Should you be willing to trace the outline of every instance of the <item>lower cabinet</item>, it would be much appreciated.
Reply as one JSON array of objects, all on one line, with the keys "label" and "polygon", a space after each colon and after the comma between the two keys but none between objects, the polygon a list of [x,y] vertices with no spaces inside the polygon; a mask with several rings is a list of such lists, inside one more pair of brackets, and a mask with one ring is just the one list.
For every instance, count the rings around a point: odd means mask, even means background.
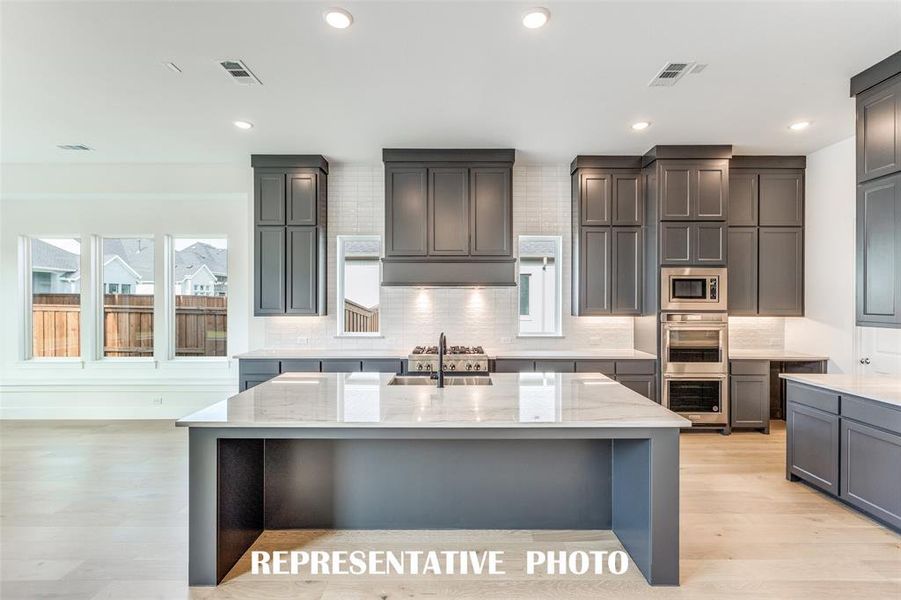
[{"label": "lower cabinet", "polygon": [[841,490],[840,497],[855,506],[896,527],[901,528],[901,436],[847,419],[841,419]]},{"label": "lower cabinet", "polygon": [[769,434],[770,412],[769,361],[730,361],[730,368],[729,415],[731,428],[747,428],[760,429]]},{"label": "lower cabinet", "polygon": [[628,388],[656,402],[657,394],[656,360],[632,360],[618,361],[598,359],[565,360],[557,359],[541,359],[537,360],[521,359],[508,359],[498,358],[493,363],[493,372],[502,373],[534,372],[599,373],[611,378]]},{"label": "lower cabinet", "polygon": [[833,495],[838,495],[839,487],[839,467],[838,463],[839,449],[839,416],[792,401],[790,394],[787,404],[786,426],[787,436],[787,476],[795,475]]},{"label": "lower cabinet", "polygon": [[362,360],[329,359],[321,360],[321,371],[325,373],[346,372],[358,372],[362,370]]},{"label": "lower cabinet", "polygon": [[272,377],[259,376],[261,377],[255,377],[242,379],[240,383],[240,387],[239,391],[243,392],[269,380]]},{"label": "lower cabinet", "polygon": [[615,380],[624,386],[656,402],[657,402],[656,383],[656,375],[616,375]]},{"label": "lower cabinet", "polygon": [[569,360],[535,360],[534,370],[537,372],[574,373],[575,371],[575,361]]}]

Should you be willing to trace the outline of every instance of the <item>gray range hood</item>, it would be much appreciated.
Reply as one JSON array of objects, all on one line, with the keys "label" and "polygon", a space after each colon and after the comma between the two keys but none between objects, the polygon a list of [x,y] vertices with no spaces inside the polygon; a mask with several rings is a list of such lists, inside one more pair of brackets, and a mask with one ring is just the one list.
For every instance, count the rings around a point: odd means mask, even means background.
[{"label": "gray range hood", "polygon": [[511,149],[384,149],[386,196],[385,256],[382,260],[382,286],[486,286],[515,285],[516,272],[512,235],[512,167],[516,152]]}]

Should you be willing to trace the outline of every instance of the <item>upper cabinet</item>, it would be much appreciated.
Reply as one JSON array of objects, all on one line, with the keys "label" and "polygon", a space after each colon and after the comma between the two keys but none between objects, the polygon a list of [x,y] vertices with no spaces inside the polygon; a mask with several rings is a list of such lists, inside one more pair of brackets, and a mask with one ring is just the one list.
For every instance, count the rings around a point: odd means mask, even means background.
[{"label": "upper cabinet", "polygon": [[720,221],[726,220],[728,211],[729,183],[729,160],[714,159],[706,160],[658,160],[659,219],[663,221],[707,220]]},{"label": "upper cabinet", "polygon": [[579,316],[602,315],[641,315],[644,268],[644,197],[640,167],[640,157],[610,156],[579,156],[572,162],[572,187],[573,243],[572,314]]},{"label": "upper cabinet", "polygon": [[857,96],[856,138],[857,150],[857,182],[863,182],[901,170],[901,78],[897,76],[869,89]]},{"label": "upper cabinet", "polygon": [[850,83],[851,95],[856,97],[857,202],[856,207],[856,320],[858,325],[901,328],[901,50],[852,78]]},{"label": "upper cabinet", "polygon": [[514,150],[448,150],[384,149],[383,154],[386,175],[385,256],[382,262],[382,285],[515,285],[515,262],[512,239],[512,167],[515,154]]},{"label": "upper cabinet", "polygon": [[254,314],[258,316],[279,315],[324,315],[326,311],[326,266],[327,183],[328,163],[321,155],[252,155],[251,162],[254,172]]},{"label": "upper cabinet", "polygon": [[733,315],[800,316],[804,315],[803,280],[804,171],[807,159],[802,156],[736,156],[731,159],[727,252],[729,313]]}]

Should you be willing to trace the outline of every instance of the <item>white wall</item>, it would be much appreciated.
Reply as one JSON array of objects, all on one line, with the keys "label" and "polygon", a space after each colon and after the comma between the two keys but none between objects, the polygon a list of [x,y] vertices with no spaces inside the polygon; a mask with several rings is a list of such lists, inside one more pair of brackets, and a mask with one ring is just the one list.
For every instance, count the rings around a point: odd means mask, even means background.
[{"label": "white wall", "polygon": [[855,215],[855,141],[852,137],[808,155],[807,160],[805,202],[805,318],[786,318],[785,333],[786,347],[796,351],[823,354],[830,356],[828,372],[844,373],[854,372],[853,350],[855,327],[854,307]]},{"label": "white wall", "polygon": [[[250,169],[238,166],[196,165],[3,165],[0,183],[0,331],[0,413],[4,417],[50,416],[55,418],[148,417],[173,418],[227,396],[236,389],[236,363],[228,359],[136,361],[55,360],[21,361],[19,343],[21,328],[17,266],[17,244],[19,235],[76,236],[82,239],[83,290],[91,289],[88,249],[91,234],[154,235],[156,255],[162,257],[165,233],[200,237],[227,236],[229,241],[229,354],[248,349],[248,315],[251,311],[249,277]],[[159,301],[154,316],[157,332],[165,314]],[[165,352],[165,341],[156,335],[158,356]],[[162,261],[157,261],[156,281],[163,281]],[[82,355],[89,351],[82,342]]]}]

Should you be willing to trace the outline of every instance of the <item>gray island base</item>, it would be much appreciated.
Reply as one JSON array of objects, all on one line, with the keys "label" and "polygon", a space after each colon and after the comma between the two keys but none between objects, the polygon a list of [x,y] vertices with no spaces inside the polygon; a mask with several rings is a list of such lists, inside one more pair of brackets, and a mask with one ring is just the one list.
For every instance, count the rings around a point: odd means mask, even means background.
[{"label": "gray island base", "polygon": [[602,375],[545,373],[492,374],[492,385],[457,385],[439,389],[431,385],[391,385],[393,375],[372,373],[286,374],[182,419],[176,424],[189,427],[189,585],[217,585],[265,529],[611,529],[651,585],[679,585],[679,430],[690,422]]}]

